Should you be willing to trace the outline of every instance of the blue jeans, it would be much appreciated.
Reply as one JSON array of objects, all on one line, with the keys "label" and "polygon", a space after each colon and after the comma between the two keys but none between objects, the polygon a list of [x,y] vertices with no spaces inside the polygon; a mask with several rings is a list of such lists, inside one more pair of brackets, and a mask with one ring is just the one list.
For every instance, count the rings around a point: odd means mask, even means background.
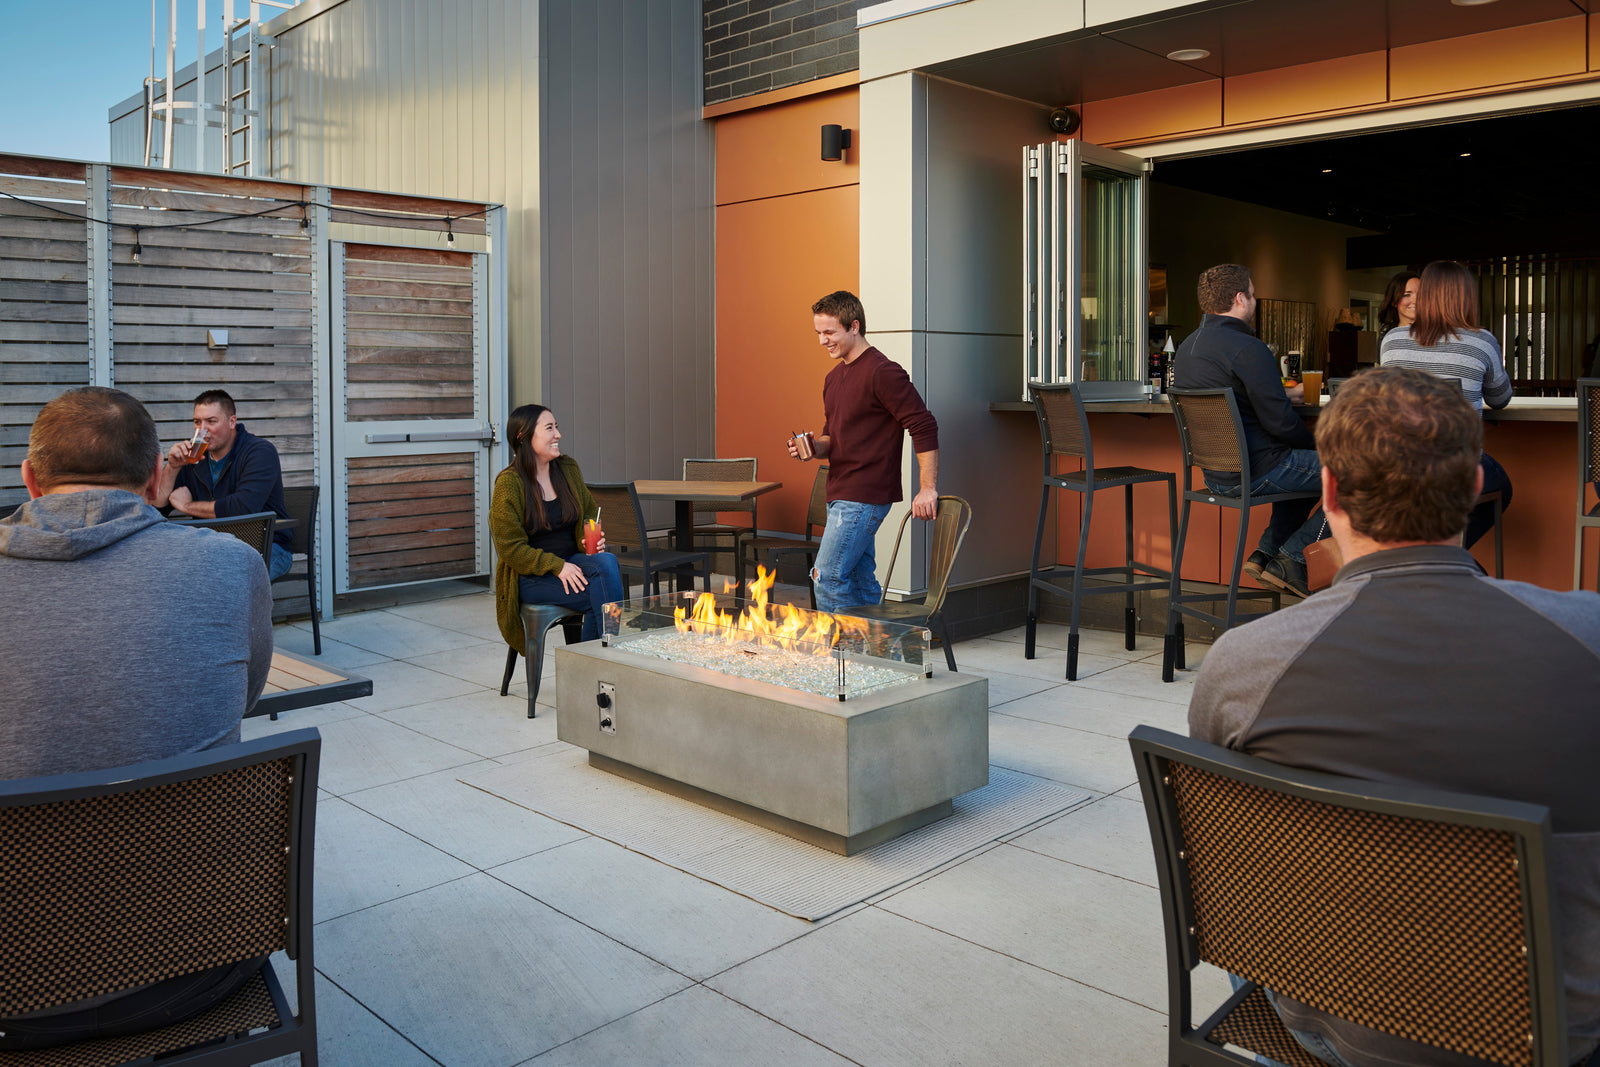
[{"label": "blue jeans", "polygon": [[876,604],[882,599],[882,588],[876,577],[875,534],[891,508],[888,504],[875,505],[842,500],[829,502],[825,529],[818,549],[813,574],[818,609],[827,612],[840,612],[851,607]]},{"label": "blue jeans", "polygon": [[[1324,516],[1311,514],[1319,501],[1316,497],[1302,500],[1274,502],[1270,521],[1258,544],[1258,549],[1270,555],[1283,554],[1303,566],[1305,546],[1327,535],[1324,528]],[[1251,488],[1252,495],[1310,491],[1320,493],[1320,464],[1316,450],[1295,449],[1271,471],[1254,479]],[[1213,483],[1211,475],[1206,471],[1205,480],[1208,490],[1219,495],[1236,497],[1240,495],[1238,485],[1222,485]]]},{"label": "blue jeans", "polygon": [[577,554],[567,560],[582,571],[588,582],[586,588],[570,594],[566,591],[557,575],[518,576],[520,602],[552,604],[584,612],[581,640],[594,640],[600,637],[603,604],[624,600],[620,573],[616,557],[607,551],[591,555]]},{"label": "blue jeans", "polygon": [[274,581],[288,572],[292,565],[292,553],[275,540],[270,547],[270,553],[269,578]]},{"label": "blue jeans", "polygon": [[[1503,491],[1502,511],[1508,508],[1512,497],[1512,487],[1507,471],[1486,451],[1480,460],[1484,475],[1483,492]],[[1464,547],[1470,548],[1493,528],[1493,510],[1491,505],[1486,504],[1476,508],[1470,513],[1463,541]]]}]

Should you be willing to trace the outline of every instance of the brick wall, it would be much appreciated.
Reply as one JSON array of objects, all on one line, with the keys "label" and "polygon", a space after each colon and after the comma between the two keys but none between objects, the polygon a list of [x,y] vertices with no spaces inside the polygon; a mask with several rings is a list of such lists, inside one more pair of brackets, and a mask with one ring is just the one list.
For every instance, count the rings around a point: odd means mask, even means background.
[{"label": "brick wall", "polygon": [[714,104],[857,69],[858,57],[855,13],[858,7],[875,0],[703,0],[705,104]]}]

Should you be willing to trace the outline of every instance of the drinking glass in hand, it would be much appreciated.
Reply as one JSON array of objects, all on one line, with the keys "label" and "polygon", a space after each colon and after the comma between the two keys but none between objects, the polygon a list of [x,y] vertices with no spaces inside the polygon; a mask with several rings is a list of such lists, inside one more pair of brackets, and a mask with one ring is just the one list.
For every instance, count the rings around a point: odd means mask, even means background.
[{"label": "drinking glass in hand", "polygon": [[207,454],[209,439],[209,433],[205,428],[201,427],[196,429],[194,434],[188,443],[189,453],[185,461],[189,466],[198,463]]}]

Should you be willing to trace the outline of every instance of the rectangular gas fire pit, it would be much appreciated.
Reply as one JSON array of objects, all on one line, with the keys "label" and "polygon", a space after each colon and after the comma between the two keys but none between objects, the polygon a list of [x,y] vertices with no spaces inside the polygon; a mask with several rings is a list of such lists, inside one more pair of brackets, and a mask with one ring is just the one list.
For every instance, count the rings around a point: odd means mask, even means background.
[{"label": "rectangular gas fire pit", "polygon": [[559,739],[589,750],[591,764],[847,855],[951,814],[951,799],[988,783],[987,679],[955,675],[931,676],[927,629],[832,616],[712,594],[675,593],[609,606],[602,641],[555,649]]}]

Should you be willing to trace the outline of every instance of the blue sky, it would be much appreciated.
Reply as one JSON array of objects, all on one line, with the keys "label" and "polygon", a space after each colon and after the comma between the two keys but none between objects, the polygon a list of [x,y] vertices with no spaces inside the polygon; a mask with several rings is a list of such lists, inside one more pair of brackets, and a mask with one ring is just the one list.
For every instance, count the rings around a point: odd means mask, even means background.
[{"label": "blue sky", "polygon": [[[151,65],[151,0],[0,0],[0,139],[0,151],[105,162],[109,154],[108,108],[141,90]],[[197,0],[178,0],[179,41],[176,62],[179,68],[194,60]],[[221,47],[221,0],[207,0],[210,28],[207,36],[209,48]],[[160,20],[158,64],[164,71],[167,0],[158,0],[157,13]],[[249,13],[246,0],[235,0],[236,12]]]}]

